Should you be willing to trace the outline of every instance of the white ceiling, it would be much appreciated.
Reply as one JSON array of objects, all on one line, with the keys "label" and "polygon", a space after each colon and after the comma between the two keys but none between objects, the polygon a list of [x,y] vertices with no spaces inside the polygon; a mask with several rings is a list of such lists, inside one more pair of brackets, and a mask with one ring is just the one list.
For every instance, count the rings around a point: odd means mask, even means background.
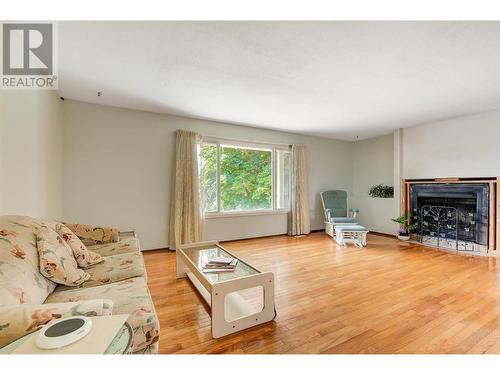
[{"label": "white ceiling", "polygon": [[109,105],[316,135],[348,140],[361,139],[388,133],[394,129],[446,118],[500,108],[500,22],[61,22],[59,26],[59,93],[66,98]]}]

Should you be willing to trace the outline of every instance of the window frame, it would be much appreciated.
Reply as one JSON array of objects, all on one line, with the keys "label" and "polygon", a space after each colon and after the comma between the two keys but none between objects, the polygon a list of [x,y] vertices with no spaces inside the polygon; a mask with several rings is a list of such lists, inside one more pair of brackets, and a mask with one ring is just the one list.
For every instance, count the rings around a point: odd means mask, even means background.
[{"label": "window frame", "polygon": [[[216,203],[217,211],[203,211],[205,218],[210,218],[234,216],[250,216],[280,214],[285,214],[289,212],[289,208],[277,208],[278,198],[276,195],[277,191],[277,175],[276,171],[277,155],[277,150],[291,152],[289,145],[284,145],[246,141],[233,140],[213,137],[202,137],[201,148],[205,144],[216,145],[216,197],[217,201]],[[272,208],[268,209],[241,210],[233,211],[221,211],[220,183],[220,168],[221,146],[225,146],[265,151],[271,151],[271,186],[272,196],[271,198]],[[291,171],[291,158],[290,156],[288,162]],[[288,186],[290,196],[291,182]]]}]

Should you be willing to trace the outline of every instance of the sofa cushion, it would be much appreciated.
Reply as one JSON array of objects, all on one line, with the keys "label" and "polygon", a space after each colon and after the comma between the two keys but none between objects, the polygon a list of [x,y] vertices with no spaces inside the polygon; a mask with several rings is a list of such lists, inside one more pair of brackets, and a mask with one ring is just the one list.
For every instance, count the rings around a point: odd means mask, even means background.
[{"label": "sofa cushion", "polygon": [[36,233],[36,243],[39,256],[40,268],[40,273],[44,276],[56,283],[65,285],[74,286],[79,285],[90,278],[89,274],[78,268],[72,250],[66,242],[54,231],[47,227],[40,227]]},{"label": "sofa cushion", "polygon": [[119,232],[117,228],[105,227],[94,226],[85,224],[71,223],[64,223],[68,229],[69,229],[81,239],[84,244],[88,246],[92,245],[108,243],[113,242],[117,242],[119,239]]},{"label": "sofa cushion", "polygon": [[93,299],[76,302],[58,303],[51,303],[39,305],[16,305],[0,307],[0,325],[1,329],[0,340],[0,348],[19,338],[42,327],[55,319],[78,315],[90,316],[107,315],[111,315],[113,308],[113,301],[106,299]]},{"label": "sofa cushion", "polygon": [[88,249],[101,255],[105,257],[120,254],[132,252],[136,252],[140,251],[140,247],[138,238],[134,237],[124,237],[117,242],[109,243],[100,245],[88,246]]},{"label": "sofa cushion", "polygon": [[56,224],[55,229],[56,231],[63,239],[69,246],[72,249],[74,257],[79,267],[86,268],[93,265],[100,263],[104,260],[102,256],[98,254],[87,249],[80,239],[63,224]]},{"label": "sofa cushion", "polygon": [[127,321],[133,329],[134,333],[132,348],[132,352],[137,352],[146,349],[148,346],[157,342],[159,337],[159,324],[147,286],[146,282],[143,277],[138,277],[111,284],[87,288],[75,288],[68,290],[59,290],[59,288],[47,298],[47,303],[79,301],[87,299],[102,298],[112,300],[114,304],[113,311],[114,314],[129,314]]},{"label": "sofa cushion", "polygon": [[0,306],[22,304],[41,304],[54,289],[56,284],[41,275],[39,269],[39,259],[34,231],[40,227],[40,224],[34,219],[24,216],[0,216]]},{"label": "sofa cushion", "polygon": [[[142,253],[137,252],[135,253],[129,253],[105,257],[103,262],[86,269],[85,271],[90,275],[90,278],[79,286],[79,288],[84,288],[113,283],[135,277],[139,277],[145,275],[145,267]],[[57,290],[62,290],[69,289],[69,287],[60,286]]]}]

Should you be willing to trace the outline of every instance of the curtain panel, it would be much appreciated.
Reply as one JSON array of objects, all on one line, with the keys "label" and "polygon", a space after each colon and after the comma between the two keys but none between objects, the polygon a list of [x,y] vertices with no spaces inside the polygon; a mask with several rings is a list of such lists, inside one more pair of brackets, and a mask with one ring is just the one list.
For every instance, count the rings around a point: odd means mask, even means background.
[{"label": "curtain panel", "polygon": [[293,236],[297,235],[310,234],[310,221],[308,197],[308,176],[306,152],[306,145],[292,145],[291,150],[292,167],[291,180],[291,198],[290,202],[291,206],[288,221],[288,234]]},{"label": "curtain panel", "polygon": [[171,200],[171,208],[169,238],[169,248],[174,251],[178,245],[189,243],[198,242],[202,240],[203,234],[203,217],[202,208],[200,202],[200,184],[198,154],[198,146],[201,142],[201,136],[197,133],[185,130],[176,130],[175,167],[174,182]]}]

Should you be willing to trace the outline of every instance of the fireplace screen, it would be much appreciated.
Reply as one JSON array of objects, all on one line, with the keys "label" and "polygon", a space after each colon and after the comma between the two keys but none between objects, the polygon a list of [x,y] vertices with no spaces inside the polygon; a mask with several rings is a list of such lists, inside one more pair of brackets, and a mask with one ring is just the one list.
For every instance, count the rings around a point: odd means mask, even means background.
[{"label": "fireplace screen", "polygon": [[[465,243],[488,245],[488,226],[489,220],[488,215],[489,189],[488,184],[469,183],[439,184],[413,184],[410,188],[410,209],[412,213],[413,221],[419,224],[419,231],[421,235],[444,239],[456,240]],[[434,220],[435,216],[439,218],[439,223]],[[439,224],[439,233],[435,225]],[[449,221],[443,219],[450,219],[453,223]]]},{"label": "fireplace screen", "polygon": [[[451,238],[456,238],[465,241],[472,242],[476,241],[476,199],[464,197],[456,198],[418,197],[418,206],[421,214],[424,207],[445,207],[448,209],[446,213],[448,216],[450,213],[450,209],[454,209],[453,220],[457,217],[456,230],[457,233]],[[447,206],[453,203],[453,207]],[[431,236],[435,236],[435,234],[430,234]]]},{"label": "fireplace screen", "polygon": [[420,232],[420,239],[423,243],[425,236],[435,237],[437,242],[437,246],[441,248],[441,242],[446,239],[449,244],[450,240],[454,241],[454,246],[458,251],[458,212],[455,207],[441,206],[425,205],[420,208],[419,224]]}]

